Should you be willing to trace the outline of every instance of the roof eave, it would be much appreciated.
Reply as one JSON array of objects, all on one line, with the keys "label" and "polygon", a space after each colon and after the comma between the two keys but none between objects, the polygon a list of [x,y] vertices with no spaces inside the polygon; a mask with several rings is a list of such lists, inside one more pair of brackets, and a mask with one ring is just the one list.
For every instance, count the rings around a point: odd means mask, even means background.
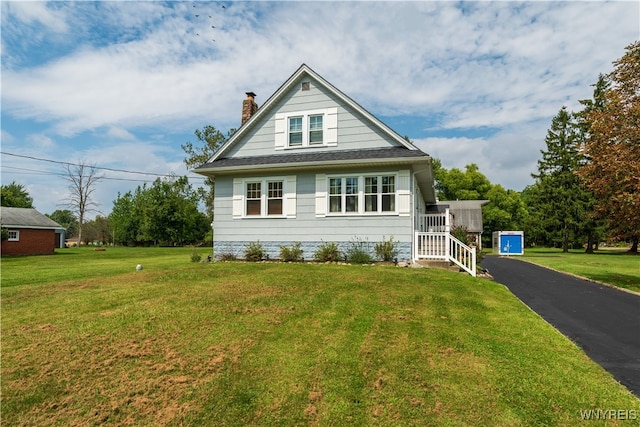
[{"label": "roof eave", "polygon": [[339,163],[332,161],[327,161],[319,162],[315,161],[307,162],[300,162],[280,163],[246,166],[248,165],[206,168],[201,167],[193,171],[199,174],[208,176],[223,175],[227,175],[248,172],[253,174],[266,172],[271,173],[278,170],[303,170],[326,169],[328,166],[341,169],[353,167],[374,166],[386,166],[409,165],[416,167],[419,166],[426,166],[430,164],[430,157],[423,156],[417,157],[384,158],[368,159],[362,159],[344,160]]}]

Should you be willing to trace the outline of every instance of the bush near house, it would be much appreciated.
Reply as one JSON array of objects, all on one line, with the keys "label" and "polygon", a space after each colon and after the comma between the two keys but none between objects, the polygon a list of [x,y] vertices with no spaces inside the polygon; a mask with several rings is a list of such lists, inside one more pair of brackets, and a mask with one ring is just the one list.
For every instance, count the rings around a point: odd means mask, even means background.
[{"label": "bush near house", "polygon": [[339,262],[341,259],[341,254],[338,245],[334,242],[323,242],[317,249],[314,255],[314,260],[320,262]]},{"label": "bush near house", "polygon": [[301,248],[301,242],[294,242],[290,247],[284,246],[280,246],[280,260],[284,262],[299,262],[304,260],[303,255],[303,251]]},{"label": "bush near house", "polygon": [[244,257],[246,261],[254,262],[258,262],[263,260],[268,256],[262,244],[258,241],[256,242],[251,242],[245,246]]}]

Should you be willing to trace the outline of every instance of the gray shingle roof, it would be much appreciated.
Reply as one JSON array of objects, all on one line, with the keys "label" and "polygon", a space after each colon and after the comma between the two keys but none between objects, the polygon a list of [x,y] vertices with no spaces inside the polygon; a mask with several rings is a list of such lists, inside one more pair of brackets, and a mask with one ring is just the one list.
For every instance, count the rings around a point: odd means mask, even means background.
[{"label": "gray shingle roof", "polygon": [[483,227],[482,206],[488,204],[490,200],[457,200],[455,201],[439,201],[437,205],[448,205],[451,213],[454,217],[454,225],[464,225],[469,232],[479,233],[483,231]]},{"label": "gray shingle roof", "polygon": [[0,222],[3,227],[28,228],[43,228],[52,229],[63,228],[61,225],[42,214],[34,209],[28,208],[0,207]]},{"label": "gray shingle roof", "polygon": [[427,154],[419,150],[411,150],[404,147],[390,147],[387,148],[331,151],[317,151],[301,153],[293,153],[251,157],[225,158],[220,158],[210,163],[204,164],[195,170],[196,173],[200,170],[209,170],[219,168],[223,168],[278,165],[287,164],[294,164],[298,163],[303,164],[323,163],[349,161],[419,158],[430,159]]}]

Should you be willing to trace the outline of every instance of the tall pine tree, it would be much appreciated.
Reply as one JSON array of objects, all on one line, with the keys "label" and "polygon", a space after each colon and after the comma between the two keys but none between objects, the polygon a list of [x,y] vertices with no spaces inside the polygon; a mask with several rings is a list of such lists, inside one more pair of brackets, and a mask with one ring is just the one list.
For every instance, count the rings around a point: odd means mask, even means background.
[{"label": "tall pine tree", "polygon": [[547,150],[541,150],[542,159],[538,161],[538,174],[532,174],[536,181],[538,188],[536,192],[535,209],[542,222],[542,226],[551,240],[561,245],[563,252],[568,252],[570,243],[578,241],[581,235],[587,212],[589,200],[589,196],[575,172],[583,162],[583,157],[580,150],[581,146],[581,134],[575,121],[571,114],[564,106],[553,119],[545,140]]}]

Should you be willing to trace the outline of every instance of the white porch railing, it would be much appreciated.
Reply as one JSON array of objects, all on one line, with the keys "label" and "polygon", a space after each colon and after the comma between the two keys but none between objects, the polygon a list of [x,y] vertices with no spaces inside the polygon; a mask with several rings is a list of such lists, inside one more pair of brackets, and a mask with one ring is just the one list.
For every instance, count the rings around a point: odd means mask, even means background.
[{"label": "white porch railing", "polygon": [[475,277],[476,275],[476,249],[468,246],[453,236],[448,232],[422,232],[418,231],[415,233],[414,252],[417,259],[436,260],[440,260],[452,262]]},{"label": "white porch railing", "polygon": [[420,214],[418,217],[418,225],[417,230],[423,232],[448,232],[450,229],[450,217],[448,208],[445,213],[429,214]]}]

